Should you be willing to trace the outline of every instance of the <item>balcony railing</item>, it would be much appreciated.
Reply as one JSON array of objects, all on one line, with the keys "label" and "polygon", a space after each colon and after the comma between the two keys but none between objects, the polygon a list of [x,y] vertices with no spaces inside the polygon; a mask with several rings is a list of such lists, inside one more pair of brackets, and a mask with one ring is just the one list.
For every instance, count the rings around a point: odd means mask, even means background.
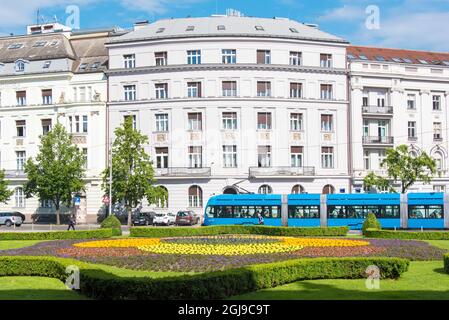
[{"label": "balcony railing", "polygon": [[393,107],[391,106],[362,106],[362,113],[375,114],[393,114]]},{"label": "balcony railing", "polygon": [[388,136],[364,136],[363,139],[363,144],[380,144],[385,145],[394,144],[394,137]]},{"label": "balcony railing", "polygon": [[196,168],[180,167],[171,167],[169,168],[159,168],[155,169],[155,173],[156,177],[207,177],[211,176],[211,168],[209,167]]},{"label": "balcony railing", "polygon": [[25,178],[26,176],[25,172],[22,170],[5,170],[5,177],[8,178]]},{"label": "balcony railing", "polygon": [[311,176],[315,175],[315,167],[249,167],[249,175],[251,178],[267,176]]}]

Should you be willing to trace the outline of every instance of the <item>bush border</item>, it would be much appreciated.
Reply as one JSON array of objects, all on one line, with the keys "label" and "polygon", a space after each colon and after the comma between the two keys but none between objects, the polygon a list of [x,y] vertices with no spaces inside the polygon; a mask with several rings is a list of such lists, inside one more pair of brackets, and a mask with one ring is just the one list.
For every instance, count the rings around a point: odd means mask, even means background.
[{"label": "bush border", "polygon": [[341,227],[327,227],[323,228],[319,227],[283,227],[259,226],[227,225],[221,225],[217,226],[208,226],[197,228],[193,228],[169,227],[165,228],[145,227],[130,227],[130,237],[147,237],[151,238],[156,237],[175,237],[198,236],[205,236],[227,234],[250,234],[274,236],[346,236],[349,230],[349,228],[345,226]]},{"label": "bush border", "polygon": [[394,231],[388,230],[370,229],[366,229],[364,236],[370,238],[400,239],[421,240],[449,240],[449,231],[427,231],[423,232],[405,231]]},{"label": "bush border", "polygon": [[110,238],[115,235],[114,229],[97,229],[95,230],[87,230],[65,231],[34,232],[0,232],[0,241],[5,240],[56,240],[79,239],[91,239]]}]

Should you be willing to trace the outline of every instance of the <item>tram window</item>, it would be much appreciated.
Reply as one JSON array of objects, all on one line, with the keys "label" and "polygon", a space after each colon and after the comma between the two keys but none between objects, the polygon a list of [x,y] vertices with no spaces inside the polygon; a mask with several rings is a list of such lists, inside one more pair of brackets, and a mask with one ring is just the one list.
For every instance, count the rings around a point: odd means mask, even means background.
[{"label": "tram window", "polygon": [[328,206],[328,217],[335,219],[366,219],[369,213],[374,213],[377,218],[399,218],[400,214],[399,206],[366,206],[355,205],[351,206]]},{"label": "tram window", "polygon": [[439,205],[422,205],[420,206],[409,206],[409,211],[408,211],[410,220],[411,219],[442,219],[443,217],[443,206]]},{"label": "tram window", "polygon": [[289,206],[289,218],[293,219],[312,218],[318,218],[320,217],[319,210],[319,206]]}]

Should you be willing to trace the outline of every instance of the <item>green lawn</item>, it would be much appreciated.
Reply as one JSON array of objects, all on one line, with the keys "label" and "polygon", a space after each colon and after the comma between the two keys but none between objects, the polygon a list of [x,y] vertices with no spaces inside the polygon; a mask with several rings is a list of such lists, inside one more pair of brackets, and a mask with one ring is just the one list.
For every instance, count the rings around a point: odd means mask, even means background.
[{"label": "green lawn", "polygon": [[64,283],[56,279],[40,277],[0,277],[0,300],[84,300],[88,298],[66,288]]},{"label": "green lawn", "polygon": [[30,246],[34,245],[40,242],[43,242],[40,240],[2,240],[4,241],[0,241],[0,250],[18,249],[19,248]]},{"label": "green lawn", "polygon": [[439,248],[445,249],[449,251],[449,240],[427,240],[425,241],[432,245],[436,247],[441,247]]}]

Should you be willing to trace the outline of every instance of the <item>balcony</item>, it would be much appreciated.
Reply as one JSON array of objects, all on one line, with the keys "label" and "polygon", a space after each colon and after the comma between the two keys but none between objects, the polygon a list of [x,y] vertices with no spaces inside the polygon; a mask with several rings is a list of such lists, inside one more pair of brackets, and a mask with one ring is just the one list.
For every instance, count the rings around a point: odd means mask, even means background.
[{"label": "balcony", "polygon": [[168,168],[159,168],[155,169],[155,176],[158,177],[175,177],[173,178],[180,177],[210,177],[211,175],[211,168],[209,167],[196,168],[180,167],[172,167]]},{"label": "balcony", "polygon": [[363,136],[363,144],[366,145],[371,146],[369,145],[376,146],[393,146],[394,144],[394,137],[388,136]]},{"label": "balcony", "polygon": [[362,106],[362,113],[363,115],[382,116],[392,116],[393,114],[393,107],[391,106]]},{"label": "balcony", "polygon": [[315,176],[315,167],[250,167],[249,170],[249,178],[270,177],[287,177],[308,176]]},{"label": "balcony", "polygon": [[5,178],[9,179],[16,178],[26,178],[26,175],[24,171],[22,170],[5,170]]}]

